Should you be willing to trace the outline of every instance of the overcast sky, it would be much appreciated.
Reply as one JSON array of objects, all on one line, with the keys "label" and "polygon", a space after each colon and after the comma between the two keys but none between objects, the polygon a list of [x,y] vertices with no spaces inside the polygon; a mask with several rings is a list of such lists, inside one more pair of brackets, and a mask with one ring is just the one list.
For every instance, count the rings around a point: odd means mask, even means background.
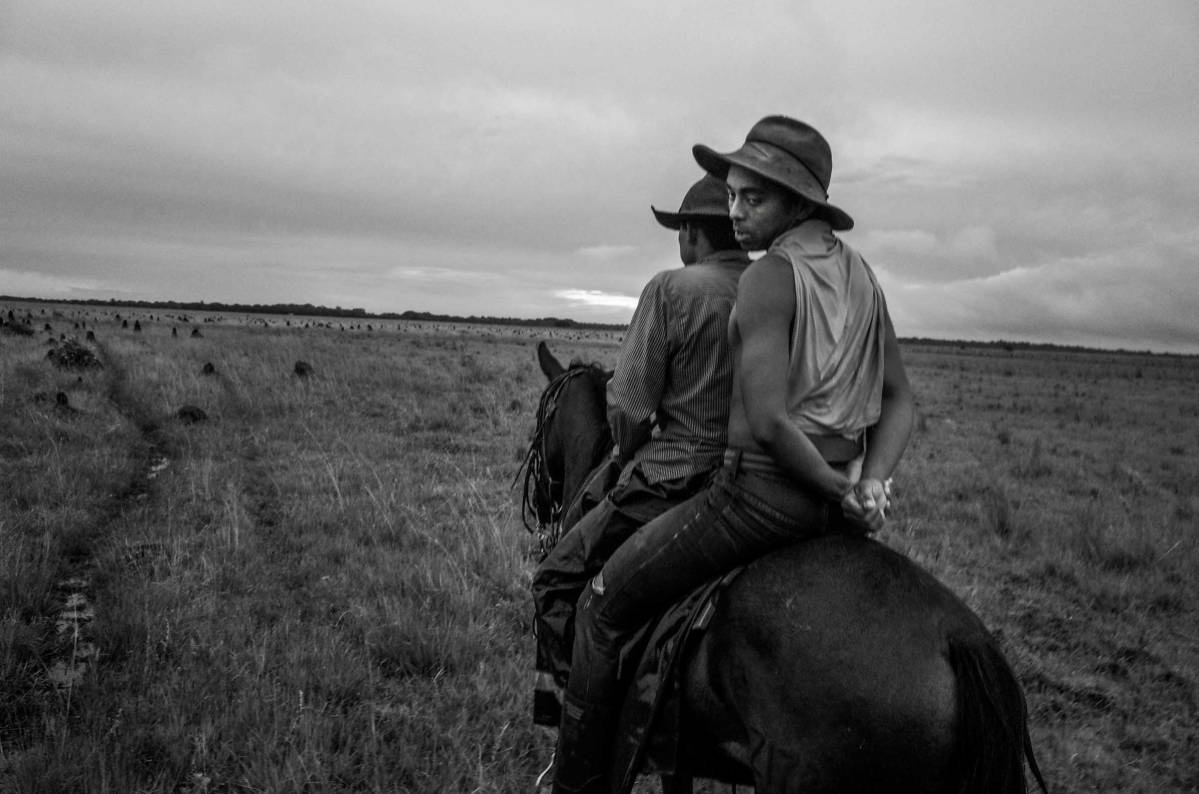
[{"label": "overcast sky", "polygon": [[862,252],[883,282],[899,336],[1021,340],[1199,353],[1199,5],[1192,0],[824,2],[455,2],[116,2],[0,0],[0,293],[33,297],[305,303],[390,310],[627,322],[643,283],[657,270],[678,266],[676,237],[655,224],[649,205],[673,210],[700,172],[689,151],[697,141],[729,152],[761,116],[780,112],[810,122],[828,137],[835,157],[830,197],[858,223],[844,238]]}]

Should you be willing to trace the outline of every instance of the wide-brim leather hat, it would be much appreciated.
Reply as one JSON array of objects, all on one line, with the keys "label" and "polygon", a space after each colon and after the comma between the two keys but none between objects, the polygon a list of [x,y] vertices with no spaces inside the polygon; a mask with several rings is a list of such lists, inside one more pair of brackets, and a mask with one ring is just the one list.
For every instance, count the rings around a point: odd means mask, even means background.
[{"label": "wide-brim leather hat", "polygon": [[683,222],[694,220],[728,219],[728,192],[723,180],[706,174],[687,191],[677,212],[670,212],[657,209],[651,205],[651,209],[659,223],[666,228],[678,230]]},{"label": "wide-brim leather hat", "polygon": [[699,143],[692,148],[695,159],[705,171],[721,180],[726,178],[730,166],[737,165],[780,185],[818,206],[834,230],[847,230],[853,227],[854,221],[846,212],[828,202],[828,189],[831,177],[832,161],[830,146],[821,134],[808,124],[785,116],[775,115],[763,118],[752,127],[743,145],[736,151],[723,154]]}]

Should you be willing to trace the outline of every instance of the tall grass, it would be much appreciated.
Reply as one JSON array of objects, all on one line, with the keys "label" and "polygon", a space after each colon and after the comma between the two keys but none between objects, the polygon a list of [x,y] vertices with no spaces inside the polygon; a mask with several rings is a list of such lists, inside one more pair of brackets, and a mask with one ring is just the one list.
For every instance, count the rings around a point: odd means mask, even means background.
[{"label": "tall grass", "polygon": [[1054,791],[1190,791],[1199,788],[1194,749],[1199,743],[1197,693],[1199,592],[1193,572],[1199,569],[1199,548],[1191,508],[1199,473],[1179,452],[1199,444],[1199,425],[1179,420],[1199,379],[1199,360],[1180,358],[1142,358],[1099,353],[1002,355],[991,351],[907,348],[907,359],[925,420],[895,480],[901,499],[888,539],[928,565],[964,597],[1000,635],[1026,686],[1039,758]]},{"label": "tall grass", "polygon": [[[143,326],[135,335],[110,315],[67,308],[56,323],[87,317],[107,366],[81,377],[46,365],[43,336],[0,338],[0,442],[5,488],[0,494],[0,791],[175,792],[258,791],[525,792],[548,756],[549,740],[531,727],[530,546],[510,487],[543,381],[526,330],[377,325],[373,330],[250,324],[240,317],[209,323],[125,313]],[[910,553],[958,591],[999,632],[1028,690],[1040,758],[1056,790],[1184,791],[1196,781],[1183,753],[1194,735],[1194,624],[1199,606],[1191,573],[1199,560],[1192,529],[1198,475],[1188,461],[1197,431],[1176,419],[1199,377],[1194,361],[1137,359],[1138,378],[1122,360],[1076,356],[1065,360],[909,347],[909,367],[921,401],[921,426],[896,480],[897,512],[881,539]],[[66,689],[49,684],[44,672],[60,652],[53,626],[67,569],[86,575],[96,618],[87,628],[101,659],[81,682]],[[558,355],[612,362],[616,337],[559,340]],[[57,414],[33,395],[68,390],[75,414]],[[184,403],[202,407],[209,421],[186,425],[173,417]],[[312,364],[311,377],[293,375],[299,358]]]}]

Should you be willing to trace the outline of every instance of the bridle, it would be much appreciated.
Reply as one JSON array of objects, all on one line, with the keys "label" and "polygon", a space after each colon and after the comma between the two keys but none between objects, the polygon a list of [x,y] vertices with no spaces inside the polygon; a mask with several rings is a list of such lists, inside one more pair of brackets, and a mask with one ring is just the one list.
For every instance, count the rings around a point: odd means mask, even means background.
[{"label": "bridle", "polygon": [[[547,464],[548,453],[547,438],[551,420],[555,416],[561,396],[567,387],[577,376],[603,374],[603,370],[598,365],[582,365],[569,368],[551,380],[540,398],[535,425],[529,449],[514,478],[513,486],[524,472],[521,512],[522,522],[527,530],[538,538],[539,552],[543,555],[557,543],[560,536],[563,511],[563,479],[553,475]],[[529,524],[532,517],[536,525]]]}]

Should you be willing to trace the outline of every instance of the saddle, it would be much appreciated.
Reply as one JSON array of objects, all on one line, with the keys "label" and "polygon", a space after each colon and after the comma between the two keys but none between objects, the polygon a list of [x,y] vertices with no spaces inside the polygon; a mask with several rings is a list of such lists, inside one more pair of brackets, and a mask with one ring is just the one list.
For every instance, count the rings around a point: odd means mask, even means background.
[{"label": "saddle", "polygon": [[[618,793],[629,794],[639,774],[674,774],[678,769],[683,682],[680,674],[684,655],[707,627],[720,594],[745,567],[739,567],[719,578],[697,588],[641,628],[622,649],[618,676],[626,692],[618,720],[612,753],[612,780],[619,782]],[[561,718],[561,690],[548,672],[537,672],[534,681],[533,724],[557,728]]]},{"label": "saddle", "polygon": [[639,774],[674,774],[679,771],[679,748],[682,711],[682,660],[684,655],[707,627],[720,594],[744,568],[740,566],[720,578],[698,588],[670,607],[655,621],[649,622],[625,648],[621,658],[620,677],[628,687],[618,724],[613,752],[612,780],[617,783],[616,793],[629,794]]}]

